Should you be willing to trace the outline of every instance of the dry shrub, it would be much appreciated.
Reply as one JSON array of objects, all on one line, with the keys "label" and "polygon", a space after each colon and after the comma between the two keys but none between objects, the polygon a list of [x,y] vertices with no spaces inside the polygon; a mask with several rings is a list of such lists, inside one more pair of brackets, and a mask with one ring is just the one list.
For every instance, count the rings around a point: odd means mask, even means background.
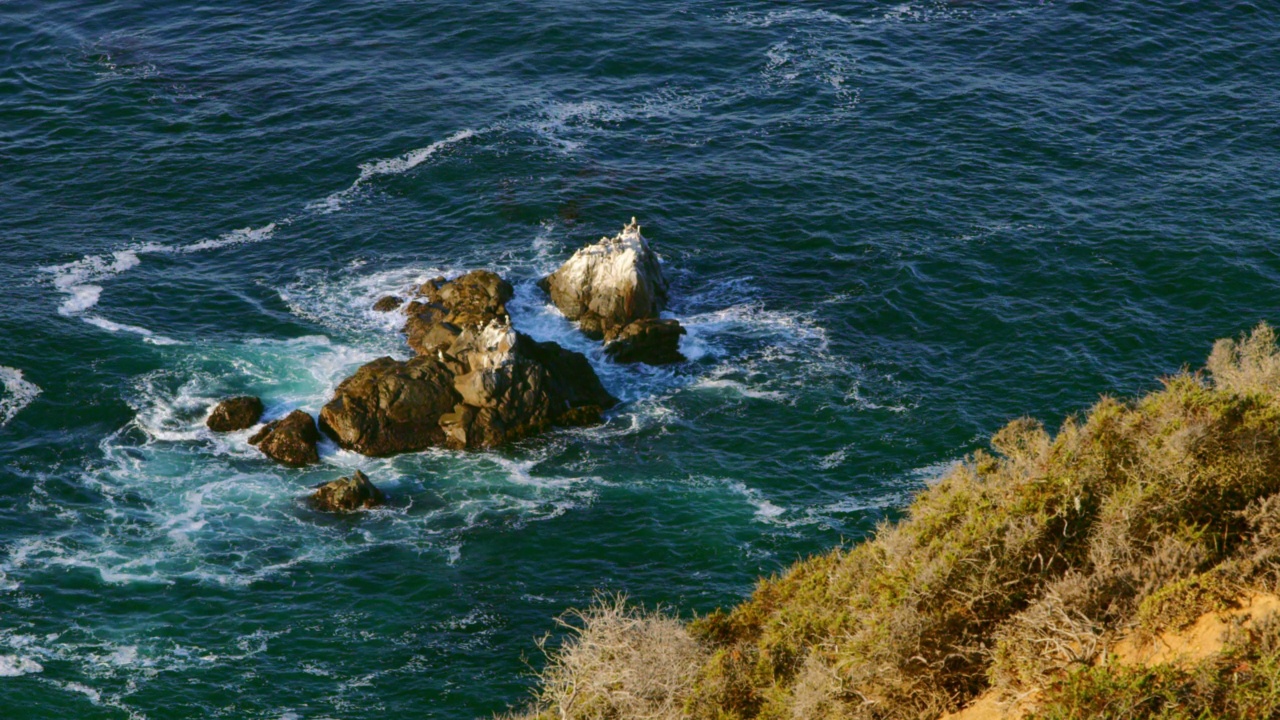
[{"label": "dry shrub", "polygon": [[588,609],[572,611],[558,620],[570,634],[556,650],[545,650],[549,661],[540,675],[540,686],[531,717],[567,720],[674,720],[683,717],[682,708],[697,672],[707,655],[680,621],[657,610],[650,611],[627,603],[625,596],[600,596]]},{"label": "dry shrub", "polygon": [[1280,391],[1280,355],[1277,351],[1275,331],[1265,322],[1260,324],[1247,336],[1242,335],[1239,340],[1223,339],[1216,341],[1206,366],[1217,388],[1238,393],[1265,393],[1274,395]]},{"label": "dry shrub", "polygon": [[1039,685],[1044,679],[1084,666],[1090,665],[1104,648],[1108,638],[1105,627],[1080,608],[1093,604],[1090,597],[1096,590],[1091,578],[1073,570],[1047,588],[1044,594],[1023,611],[1014,615],[994,631],[993,661],[990,672],[991,679],[997,687],[1013,690]]}]

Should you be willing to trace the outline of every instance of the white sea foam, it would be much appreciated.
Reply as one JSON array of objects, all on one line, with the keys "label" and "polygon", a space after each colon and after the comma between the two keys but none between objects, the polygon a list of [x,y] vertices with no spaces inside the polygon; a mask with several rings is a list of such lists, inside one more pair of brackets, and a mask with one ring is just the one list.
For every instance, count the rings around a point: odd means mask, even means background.
[{"label": "white sea foam", "polygon": [[286,225],[292,223],[292,218],[285,218],[259,228],[247,227],[231,231],[212,239],[203,240],[177,248],[177,252],[186,253],[193,253],[222,248],[230,246],[261,242],[272,238],[279,225]]},{"label": "white sea foam", "polygon": [[41,664],[29,658],[12,655],[0,655],[0,677],[15,677],[42,672],[44,668]]},{"label": "white sea foam", "polygon": [[325,198],[307,205],[306,210],[327,214],[343,209],[353,196],[372,179],[381,176],[403,174],[420,165],[444,148],[470,138],[484,131],[465,129],[453,134],[446,138],[396,157],[376,160],[361,164],[359,177],[347,188],[331,194]]},{"label": "white sea foam", "polygon": [[68,296],[59,307],[59,312],[64,315],[76,315],[96,305],[103,289],[98,283],[115,276],[137,266],[140,262],[136,250],[126,249],[103,255],[91,255],[70,263],[42,268],[54,275],[53,284],[56,289]]},{"label": "white sea foam", "polygon": [[721,378],[706,377],[699,380],[692,385],[692,389],[707,390],[729,391],[744,397],[793,404],[795,399],[780,391],[760,390],[752,388],[740,382]]},{"label": "white sea foam", "polygon": [[608,132],[609,126],[622,123],[697,114],[705,100],[705,94],[674,88],[663,88],[653,92],[644,94],[624,103],[590,100],[568,102],[550,101],[534,108],[529,118],[512,124],[509,129],[531,133],[561,153],[572,154],[580,150],[588,139]]},{"label": "white sea foam", "polygon": [[0,366],[0,383],[4,387],[5,395],[0,398],[0,429],[9,422],[23,409],[29,405],[43,391],[36,385],[26,380],[22,371],[11,367]]},{"label": "white sea foam", "polygon": [[174,345],[181,344],[179,341],[157,334],[150,330],[139,326],[117,323],[96,315],[82,316],[84,322],[112,333],[125,332],[139,335],[143,337],[145,342],[157,345]]},{"label": "white sea foam", "polygon": [[825,10],[815,10],[795,8],[791,9],[762,12],[748,12],[732,11],[726,14],[725,18],[729,23],[751,27],[767,28],[777,24],[792,24],[805,22],[812,23],[831,23],[839,25],[847,25],[855,23],[847,17]]},{"label": "white sea foam", "polygon": [[773,503],[758,490],[750,487],[739,481],[729,483],[730,488],[745,498],[750,505],[754,508],[757,521],[769,523],[782,523],[781,517],[786,513],[785,509]]},{"label": "white sea foam", "polygon": [[[89,324],[109,332],[126,332],[142,336],[146,342],[158,345],[173,345],[179,342],[142,327],[114,322],[98,315],[84,316],[85,312],[98,305],[104,290],[102,283],[140,265],[142,256],[153,254],[196,253],[240,244],[260,242],[272,238],[278,223],[271,223],[261,228],[245,228],[228,232],[214,239],[204,240],[183,246],[173,246],[155,243],[142,244],[100,255],[89,255],[74,262],[41,268],[53,276],[52,283],[54,288],[65,295],[57,311],[64,316],[80,316]],[[279,224],[286,224],[292,221],[287,218]]]}]

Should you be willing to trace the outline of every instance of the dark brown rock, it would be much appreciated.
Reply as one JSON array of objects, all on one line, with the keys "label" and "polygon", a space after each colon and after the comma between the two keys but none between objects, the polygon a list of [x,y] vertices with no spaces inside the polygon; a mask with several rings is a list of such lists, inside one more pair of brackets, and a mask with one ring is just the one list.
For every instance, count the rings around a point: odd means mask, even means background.
[{"label": "dark brown rock", "polygon": [[207,427],[216,432],[229,432],[247,429],[258,423],[264,411],[263,403],[259,398],[251,396],[240,396],[221,401],[214,407],[206,422]]},{"label": "dark brown rock", "polygon": [[679,350],[679,338],[687,332],[676,319],[640,319],[627,325],[611,340],[604,346],[604,352],[617,362],[624,363],[641,362],[654,365],[682,362],[686,359]]},{"label": "dark brown rock", "polygon": [[579,425],[598,421],[603,410],[617,403],[605,390],[585,357],[551,342],[540,343],[514,330],[506,320],[495,320],[481,328],[470,326],[461,330],[446,348],[438,349],[435,357],[421,355],[405,362],[384,357],[367,364],[338,386],[333,399],[320,412],[320,427],[342,447],[367,455],[382,456],[440,446],[459,448],[493,447],[560,425]]},{"label": "dark brown rock", "polygon": [[351,477],[346,477],[318,486],[311,498],[311,504],[318,510],[333,512],[348,512],[376,507],[386,503],[386,495],[373,484],[368,479],[361,471],[357,470]]},{"label": "dark brown rock", "polygon": [[513,286],[491,271],[477,270],[465,274],[451,281],[439,277],[422,285],[418,291],[419,299],[406,306],[404,312],[409,317],[404,328],[410,345],[418,355],[434,355],[448,347],[465,328],[480,328],[492,322],[509,322],[506,304],[514,295]]},{"label": "dark brown rock", "polygon": [[403,299],[396,296],[389,295],[380,299],[373,305],[372,309],[377,312],[391,312],[400,307],[403,303]]},{"label": "dark brown rock", "polygon": [[319,462],[317,447],[319,434],[312,416],[301,410],[295,410],[285,417],[267,424],[249,439],[250,444],[257,445],[263,453],[289,467],[302,467]]},{"label": "dark brown rock", "polygon": [[453,385],[462,402],[440,420],[448,446],[458,448],[492,447],[543,431],[554,425],[579,425],[598,421],[602,411],[616,403],[603,387],[585,357],[551,342],[539,343],[503,324],[494,323],[479,331],[465,330],[445,354],[461,365]]},{"label": "dark brown rock", "polygon": [[439,424],[441,415],[451,412],[459,400],[453,389],[453,372],[436,358],[420,356],[407,361],[397,361],[389,357],[380,358],[362,367],[351,377],[343,381],[335,391],[334,397],[320,412],[320,427],[342,447],[369,456],[380,457],[443,445],[444,433]]}]

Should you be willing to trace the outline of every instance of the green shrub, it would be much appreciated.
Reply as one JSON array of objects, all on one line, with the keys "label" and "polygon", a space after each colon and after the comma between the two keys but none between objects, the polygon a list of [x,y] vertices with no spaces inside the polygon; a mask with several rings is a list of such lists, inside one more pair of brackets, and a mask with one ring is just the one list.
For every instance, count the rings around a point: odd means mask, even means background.
[{"label": "green shrub", "polygon": [[[1274,332],[1263,324],[1248,337],[1216,344],[1206,375],[1184,373],[1165,380],[1162,388],[1132,403],[1104,397],[1083,418],[1069,418],[1052,439],[1035,420],[1017,419],[992,436],[992,453],[978,450],[914,500],[900,523],[882,525],[867,542],[798,562],[785,573],[762,581],[744,604],[695,620],[681,639],[680,674],[663,679],[662,712],[637,710],[608,698],[646,695],[620,667],[650,667],[659,661],[643,656],[663,646],[625,634],[627,653],[588,653],[591,662],[565,662],[585,649],[594,625],[655,618],[619,607],[583,613],[583,633],[547,666],[540,708],[556,708],[550,718],[667,718],[679,698],[678,716],[706,720],[838,718],[861,719],[933,718],[960,707],[993,685],[1008,692],[1052,685],[1064,700],[1053,713],[1086,707],[1118,717],[1158,717],[1219,685],[1222,698],[1202,707],[1251,707],[1270,670],[1243,679],[1239,696],[1219,669],[1185,676],[1170,668],[1120,673],[1092,666],[1100,651],[1120,635],[1140,627],[1151,633],[1187,622],[1203,610],[1223,606],[1239,588],[1274,583],[1280,550],[1280,360]],[[591,701],[560,699],[569,688],[590,688]],[[1273,655],[1248,660],[1250,668],[1272,667]]]}]

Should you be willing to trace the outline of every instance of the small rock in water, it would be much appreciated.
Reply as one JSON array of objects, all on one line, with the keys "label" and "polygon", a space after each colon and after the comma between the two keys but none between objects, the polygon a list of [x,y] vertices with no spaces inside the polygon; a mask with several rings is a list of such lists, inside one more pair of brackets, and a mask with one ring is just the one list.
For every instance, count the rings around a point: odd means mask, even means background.
[{"label": "small rock in water", "polygon": [[642,362],[653,365],[657,365],[681,362],[687,360],[679,350],[679,338],[687,332],[676,319],[651,319],[647,318],[632,322],[626,326],[611,340],[604,346],[604,352],[618,362],[623,363]]},{"label": "small rock in water", "polygon": [[319,462],[317,447],[319,436],[315,421],[309,414],[300,410],[295,410],[285,417],[267,424],[249,439],[249,443],[257,446],[266,455],[289,467],[302,467]]},{"label": "small rock in water", "polygon": [[220,402],[214,408],[206,422],[207,427],[216,432],[230,432],[249,428],[258,422],[264,411],[263,403],[259,398],[251,396],[240,396],[231,398]]},{"label": "small rock in water", "polygon": [[386,500],[385,494],[371,482],[361,471],[357,470],[351,477],[345,477],[319,486],[311,497],[311,503],[318,510],[333,512],[347,512],[379,506],[384,504]]},{"label": "small rock in water", "polygon": [[396,296],[389,295],[380,299],[373,305],[372,309],[377,312],[390,312],[395,310],[403,304],[403,299]]},{"label": "small rock in water", "polygon": [[552,301],[569,319],[577,321],[582,331],[594,339],[609,339],[633,321],[646,318],[656,318],[666,304],[668,284],[662,274],[660,262],[641,233],[639,224],[633,219],[617,236],[604,238],[579,250],[555,272],[540,281],[539,286],[550,295]]}]

